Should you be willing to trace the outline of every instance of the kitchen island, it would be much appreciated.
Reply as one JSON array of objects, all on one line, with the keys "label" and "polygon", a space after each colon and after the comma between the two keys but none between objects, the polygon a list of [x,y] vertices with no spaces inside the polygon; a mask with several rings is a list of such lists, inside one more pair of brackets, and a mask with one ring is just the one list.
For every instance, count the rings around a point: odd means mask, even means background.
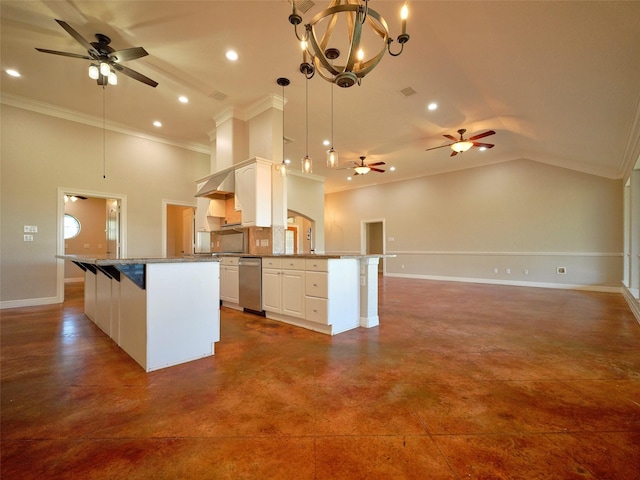
[{"label": "kitchen island", "polygon": [[169,258],[118,258],[71,255],[58,255],[57,258],[71,261],[85,272],[85,314],[144,369],[148,372],[213,355],[220,336],[219,258],[208,256]]},{"label": "kitchen island", "polygon": [[326,334],[335,335],[359,327],[370,328],[379,325],[378,306],[378,267],[379,259],[390,255],[305,254],[288,255],[271,255],[221,254],[222,264],[221,287],[223,307],[242,309],[238,301],[238,257],[258,257],[262,259],[262,309],[266,317]]}]

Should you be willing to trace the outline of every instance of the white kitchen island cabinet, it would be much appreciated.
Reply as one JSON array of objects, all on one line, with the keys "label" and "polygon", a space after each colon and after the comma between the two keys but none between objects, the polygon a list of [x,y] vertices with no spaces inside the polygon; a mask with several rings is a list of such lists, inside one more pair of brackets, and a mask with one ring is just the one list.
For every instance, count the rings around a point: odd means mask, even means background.
[{"label": "white kitchen island cabinet", "polygon": [[336,258],[332,259],[322,258],[297,258],[285,256],[280,258],[276,257],[264,257],[263,262],[263,307],[266,317],[330,335],[341,333],[359,326],[359,261],[354,258]]},{"label": "white kitchen island cabinet", "polygon": [[[94,258],[71,255],[62,255],[57,257],[70,260],[84,269],[89,287],[99,289],[95,296],[99,301],[84,306],[96,309],[95,318],[108,318],[111,323],[101,322],[100,327],[147,372],[164,368],[213,355],[215,351],[215,344],[220,338],[220,270],[219,259],[211,257],[177,258],[140,258],[132,259]],[[99,275],[106,274],[112,279],[111,284],[104,281],[95,282],[96,268]]]},{"label": "white kitchen island cabinet", "polygon": [[296,318],[304,318],[305,314],[304,302],[305,298],[304,284],[305,280],[304,259],[265,257],[263,261],[262,281],[263,295],[263,308],[267,314],[284,315]]}]

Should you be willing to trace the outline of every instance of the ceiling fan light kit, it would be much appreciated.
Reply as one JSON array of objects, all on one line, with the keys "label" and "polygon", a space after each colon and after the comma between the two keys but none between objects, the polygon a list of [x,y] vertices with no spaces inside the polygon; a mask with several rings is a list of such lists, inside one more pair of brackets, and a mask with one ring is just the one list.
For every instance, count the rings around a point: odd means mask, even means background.
[{"label": "ceiling fan light kit", "polygon": [[67,23],[61,20],[56,19],[57,23],[71,36],[86,49],[87,55],[37,48],[38,52],[88,60],[92,61],[88,73],[90,78],[96,80],[98,85],[104,86],[108,84],[117,86],[118,80],[116,71],[152,87],[156,87],[159,83],[121,64],[121,62],[139,58],[149,55],[143,47],[134,47],[116,51],[110,46],[111,40],[108,36],[100,33],[95,34],[96,42],[89,42]]},{"label": "ceiling fan light kit", "polygon": [[451,145],[451,149],[454,151],[458,153],[462,153],[468,151],[472,146],[473,148],[473,142],[467,141],[461,141],[455,143]]},{"label": "ceiling fan light kit", "polygon": [[[292,0],[292,12],[289,16],[289,21],[294,27],[294,32],[303,49],[303,61],[299,69],[309,80],[317,72],[322,78],[343,88],[347,88],[356,84],[360,85],[363,78],[374,69],[386,52],[393,56],[399,56],[410,37],[406,32],[408,9],[406,2],[401,10],[402,33],[395,40],[401,47],[396,53],[392,52],[391,45],[394,40],[390,37],[388,25],[383,17],[369,6],[369,0],[332,0],[327,8],[319,12],[304,27],[304,33],[300,35],[297,28],[302,22],[302,17],[296,12],[296,0]],[[365,58],[362,40],[364,26],[372,38],[377,37],[377,53]],[[333,61],[340,57],[340,51],[335,45],[347,46],[347,57],[343,65],[335,65]],[[346,35],[337,39],[333,38],[335,28],[338,23],[346,25]]]},{"label": "ceiling fan light kit", "polygon": [[476,140],[495,134],[495,131],[491,130],[475,135],[466,139],[463,136],[467,129],[460,129],[456,132],[460,135],[459,139],[449,134],[445,134],[442,136],[454,142],[452,143],[426,149],[426,151],[434,150],[439,148],[450,147],[452,151],[451,156],[455,156],[459,153],[463,153],[469,150],[473,147],[484,149],[494,148],[494,144],[478,142]]}]

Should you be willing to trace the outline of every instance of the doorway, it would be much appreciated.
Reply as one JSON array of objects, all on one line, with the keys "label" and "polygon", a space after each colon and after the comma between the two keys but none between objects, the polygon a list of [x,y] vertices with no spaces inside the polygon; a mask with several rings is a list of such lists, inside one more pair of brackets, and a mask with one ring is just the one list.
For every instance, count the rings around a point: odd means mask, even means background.
[{"label": "doorway", "polygon": [[[385,223],[384,219],[375,219],[373,220],[363,221],[361,231],[361,253],[366,255],[379,254],[384,254],[386,251],[385,236]],[[385,259],[381,258],[378,265],[378,273],[383,275],[386,271],[386,266]]]},{"label": "doorway", "polygon": [[195,250],[195,205],[186,203],[163,201],[163,228],[164,234],[162,247],[164,256],[169,257],[180,257],[186,255],[193,255]]},{"label": "doorway", "polygon": [[[69,254],[101,256],[107,255],[117,257],[126,256],[126,196],[124,195],[58,187],[57,225],[58,229],[56,251],[58,255]],[[84,280],[84,276],[81,270],[70,262],[59,260],[57,268],[57,301],[64,302],[64,282]],[[70,222],[75,228],[68,228]]]}]

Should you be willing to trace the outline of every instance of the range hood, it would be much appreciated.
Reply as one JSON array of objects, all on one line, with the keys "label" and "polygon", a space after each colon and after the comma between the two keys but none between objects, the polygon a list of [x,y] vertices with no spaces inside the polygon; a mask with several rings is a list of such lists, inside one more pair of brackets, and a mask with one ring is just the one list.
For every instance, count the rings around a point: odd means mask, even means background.
[{"label": "range hood", "polygon": [[233,170],[212,174],[205,182],[195,195],[197,197],[220,198],[225,198],[226,196],[235,192],[235,174]]}]

